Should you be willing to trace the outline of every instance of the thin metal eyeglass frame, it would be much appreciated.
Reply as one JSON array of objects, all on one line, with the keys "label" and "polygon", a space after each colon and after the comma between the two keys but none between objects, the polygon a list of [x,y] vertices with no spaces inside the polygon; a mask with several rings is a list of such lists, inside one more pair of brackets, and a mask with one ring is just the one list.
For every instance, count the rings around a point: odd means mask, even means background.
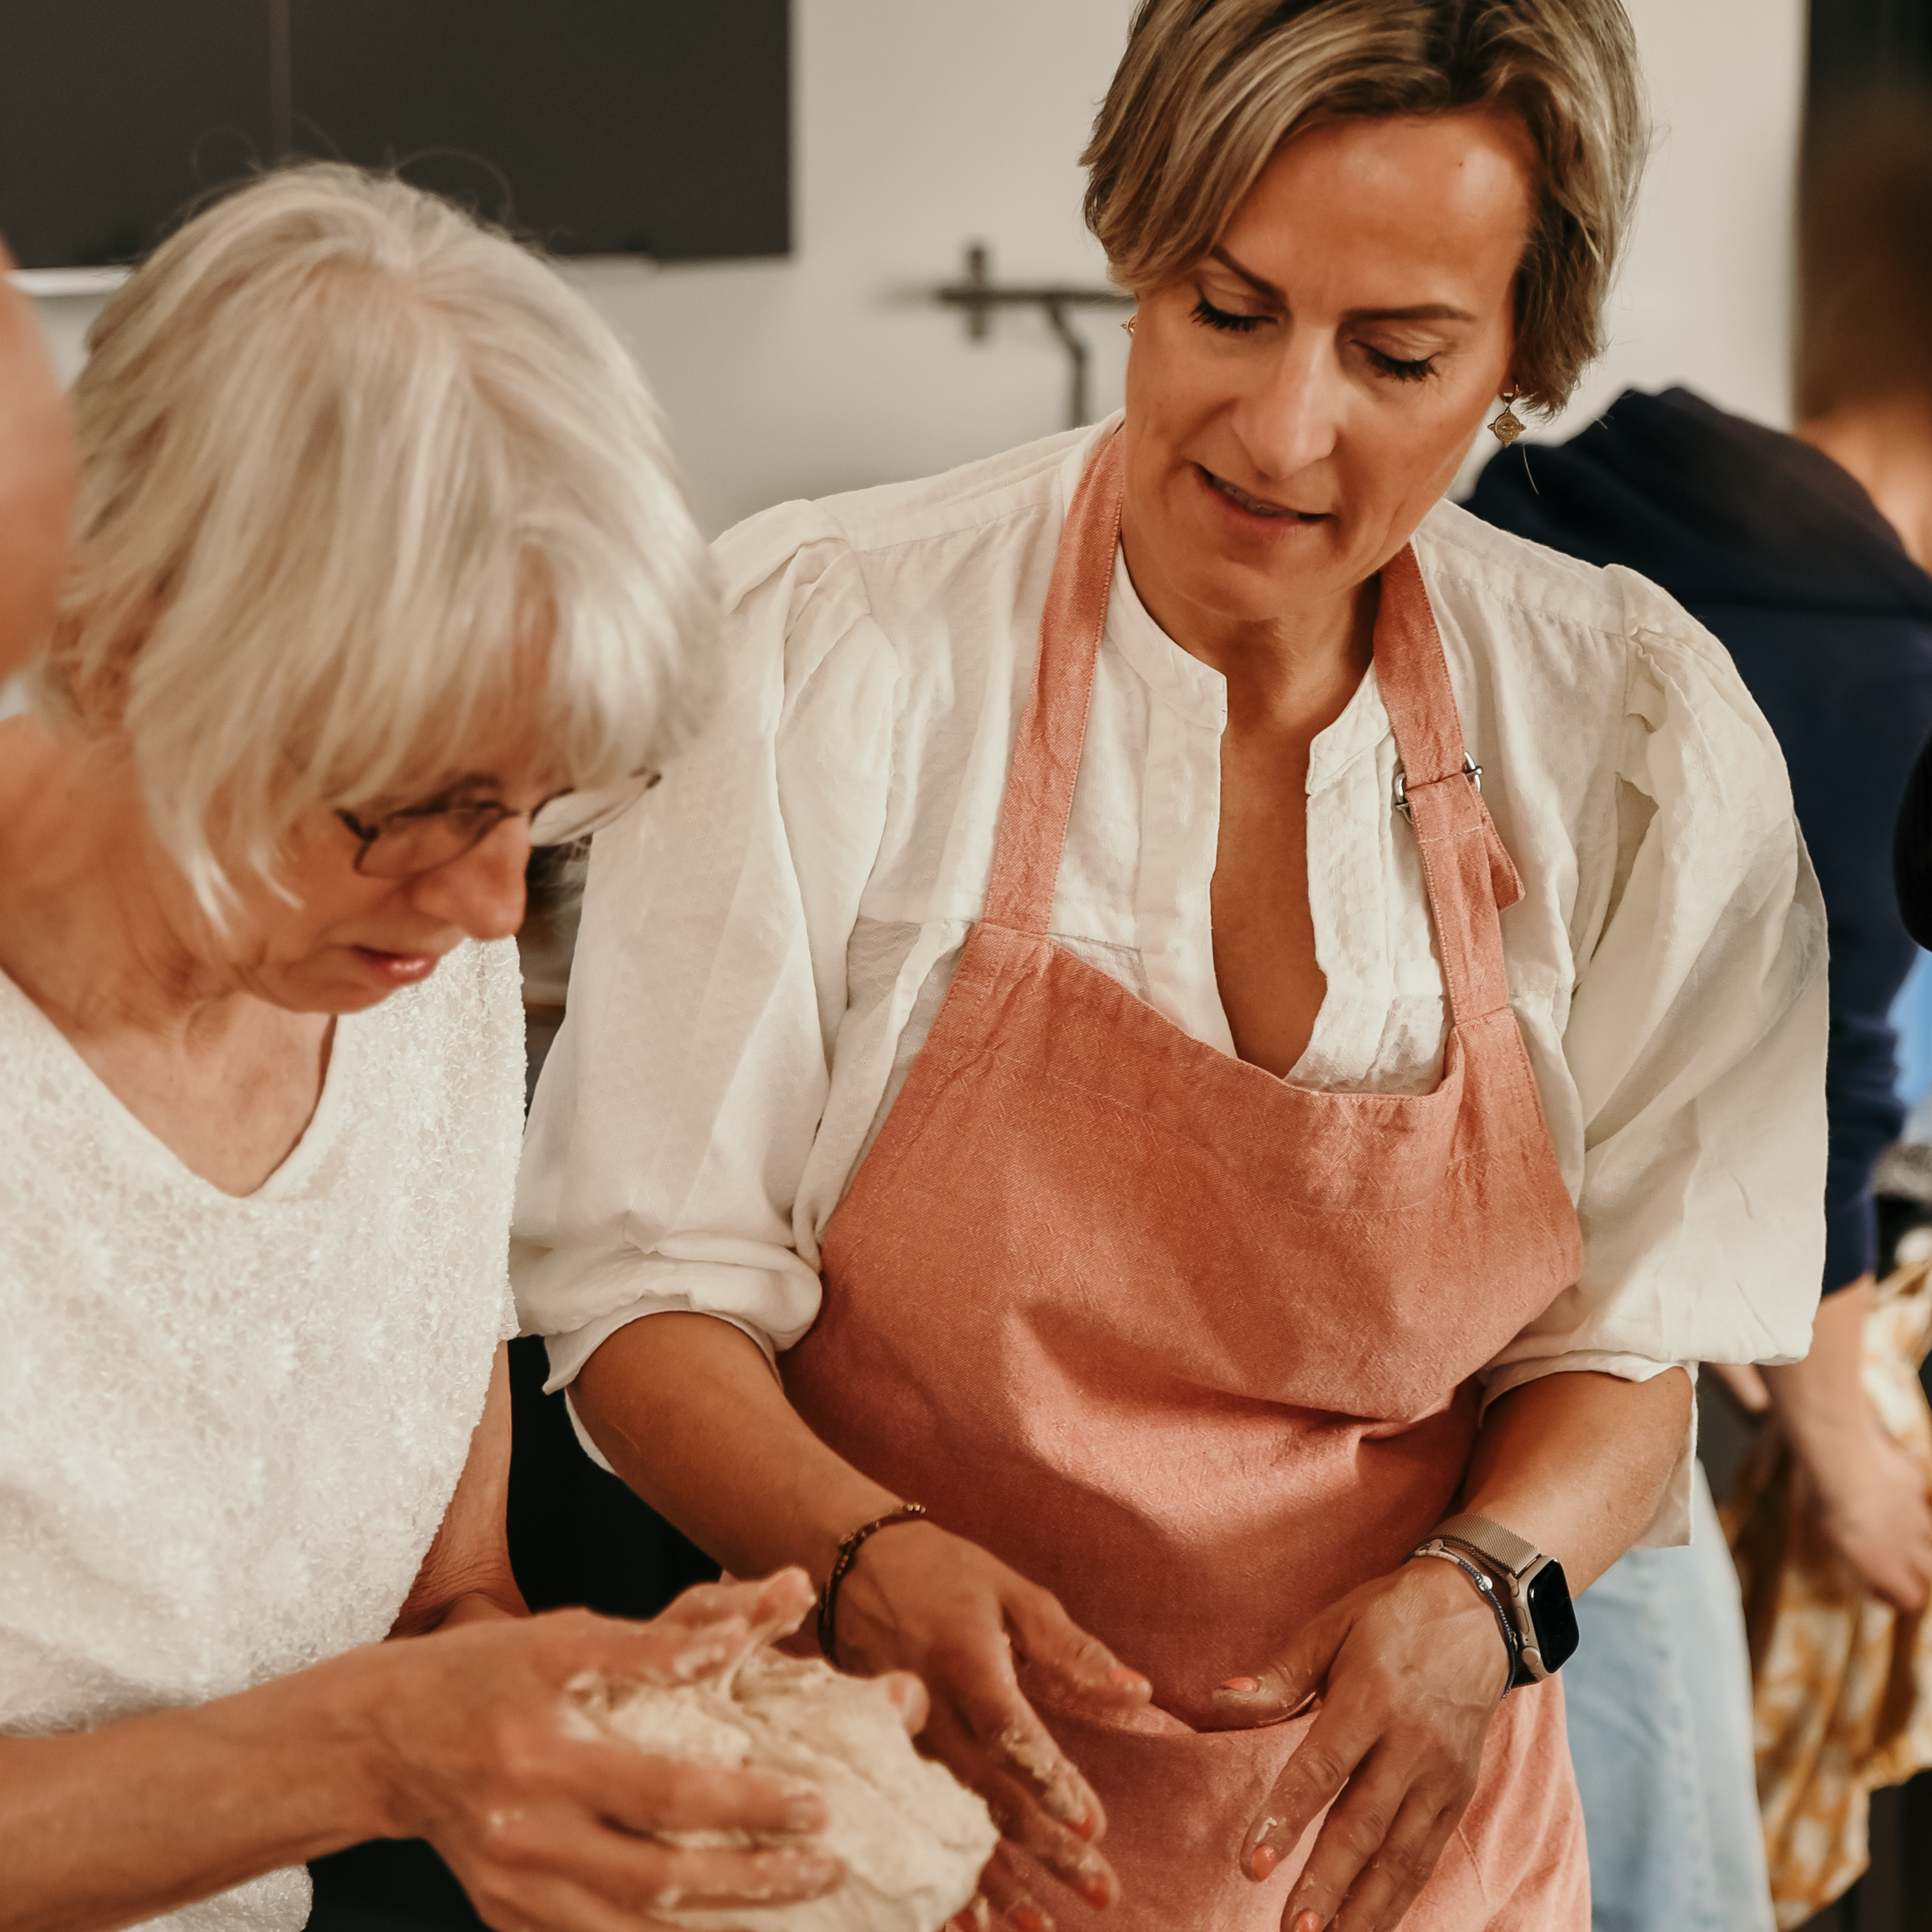
[{"label": "thin metal eyeglass frame", "polygon": [[[568,788],[519,812],[496,803],[394,812],[371,827],[344,808],[335,808],[335,814],[359,843],[352,869],[363,877],[409,878],[436,870],[467,855],[509,819],[526,817],[530,820],[532,847],[570,844],[589,836],[614,820],[660,782],[662,773],[649,770],[633,774],[632,778],[584,795]],[[369,874],[364,862],[388,832],[412,821],[421,825],[460,812],[477,813],[480,822],[469,839],[433,862],[395,874]],[[574,797],[593,798],[608,793],[622,793],[591,812],[581,824],[546,835],[541,824],[542,815],[553,806]]]}]

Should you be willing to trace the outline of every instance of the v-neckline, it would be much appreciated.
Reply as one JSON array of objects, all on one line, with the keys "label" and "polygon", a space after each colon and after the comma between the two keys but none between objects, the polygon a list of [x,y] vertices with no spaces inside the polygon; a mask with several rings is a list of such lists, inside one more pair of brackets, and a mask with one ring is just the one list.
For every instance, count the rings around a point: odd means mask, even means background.
[{"label": "v-neckline", "polygon": [[171,1146],[136,1115],[80,1053],[74,1044],[10,976],[0,970],[0,1004],[17,1006],[29,1032],[39,1031],[58,1056],[70,1063],[69,1074],[106,1126],[166,1176],[170,1182],[238,1208],[274,1202],[298,1189],[333,1144],[346,1104],[342,1096],[350,1082],[361,1029],[346,1023],[359,1016],[337,1016],[331,1022],[327,1064],[316,1101],[300,1136],[280,1163],[250,1193],[231,1194],[190,1167]]}]

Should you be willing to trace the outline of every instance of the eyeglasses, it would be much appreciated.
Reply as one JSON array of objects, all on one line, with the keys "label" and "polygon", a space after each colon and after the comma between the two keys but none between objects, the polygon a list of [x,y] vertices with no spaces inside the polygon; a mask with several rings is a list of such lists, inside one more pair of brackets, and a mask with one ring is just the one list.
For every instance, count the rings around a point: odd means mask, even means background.
[{"label": "eyeglasses", "polygon": [[335,814],[361,844],[354,865],[358,874],[388,879],[406,878],[437,869],[466,854],[508,819],[528,816],[532,846],[553,846],[575,842],[609,824],[658,782],[662,774],[647,770],[607,788],[561,792],[521,813],[495,802],[398,810],[369,825],[340,808]]}]

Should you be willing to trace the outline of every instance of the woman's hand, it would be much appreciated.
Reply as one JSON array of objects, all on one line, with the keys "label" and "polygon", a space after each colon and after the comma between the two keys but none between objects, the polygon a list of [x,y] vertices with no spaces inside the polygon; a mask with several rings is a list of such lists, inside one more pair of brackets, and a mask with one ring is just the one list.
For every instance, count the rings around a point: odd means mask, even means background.
[{"label": "woman's hand", "polygon": [[1263,1724],[1290,1717],[1316,1695],[1319,1712],[1248,1830],[1240,1856],[1243,1870],[1257,1881],[1271,1875],[1324,1808],[1333,1804],[1292,1894],[1282,1922],[1286,1932],[1384,1932],[1397,1924],[1425,1883],[1474,1792],[1488,1724],[1507,1683],[1510,1656],[1493,1613],[1454,1564],[1420,1560],[1358,1588],[1312,1620],[1295,1643],[1258,1678],[1234,1680],[1216,1694],[1231,1721]]},{"label": "woman's hand", "polygon": [[1846,1430],[1827,1455],[1802,1464],[1820,1526],[1831,1543],[1875,1594],[1899,1611],[1922,1612],[1932,1592],[1932,1502],[1928,1502],[1925,1475],[1914,1457],[1888,1438],[1868,1413],[1858,1418],[1858,1426]]},{"label": "woman's hand", "polygon": [[[868,1540],[841,1586],[837,1602],[838,1662],[868,1675],[893,1668],[913,1671],[925,1682],[933,1706],[921,1747],[984,1798],[1004,1837],[1030,1854],[1091,1907],[1112,1903],[1118,1882],[1095,1846],[1106,1826],[1096,1796],[1056,1744],[1022,1689],[1022,1676],[1054,1700],[1104,1712],[1127,1710],[1148,1701],[1151,1687],[1071,1622],[1054,1598],[973,1544],[926,1522],[897,1524]],[[1051,1902],[1033,1898],[1002,1847],[982,1881],[986,1899],[1020,1932],[1049,1932]]]},{"label": "woman's hand", "polygon": [[[560,1720],[566,1686],[587,1671],[658,1685],[687,1682],[734,1657],[761,1630],[795,1622],[812,1598],[809,1582],[795,1570],[760,1584],[713,1586],[688,1594],[653,1624],[620,1622],[576,1611],[476,1624],[364,1653],[369,1667],[385,1673],[368,1700],[382,1771],[384,1812],[392,1835],[426,1837],[449,1864],[487,1923],[503,1932],[635,1932],[673,1905],[723,1909],[812,1898],[832,1888],[843,1875],[838,1862],[808,1842],[827,1822],[824,1798],[812,1786],[766,1773],[689,1764],[646,1755],[620,1742],[568,1736]],[[654,1841],[647,1834],[692,1831],[736,1831],[791,1842],[770,1848],[687,1850]],[[894,1686],[902,1714],[916,1721],[924,1703],[914,1687]]]},{"label": "woman's hand", "polygon": [[1877,1595],[1902,1611],[1922,1610],[1932,1589],[1932,1511],[1923,1472],[1880,1429],[1862,1384],[1864,1337],[1875,1290],[1868,1275],[1824,1297],[1815,1318],[1812,1348],[1803,1361],[1767,1367],[1764,1375],[1777,1414],[1805,1474],[1820,1526],[1830,1541]]}]

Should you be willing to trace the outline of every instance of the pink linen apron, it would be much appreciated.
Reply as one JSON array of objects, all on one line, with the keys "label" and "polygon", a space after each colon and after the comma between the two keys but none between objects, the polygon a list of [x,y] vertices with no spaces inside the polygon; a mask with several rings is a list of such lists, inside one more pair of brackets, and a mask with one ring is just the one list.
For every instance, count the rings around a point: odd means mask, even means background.
[{"label": "pink linen apron", "polygon": [[[854,1465],[1058,1594],[1071,1616],[1154,1681],[1155,1709],[1117,1724],[1054,1708],[1041,1713],[1108,1808],[1106,1850],[1125,1890],[1108,1922],[1128,1932],[1275,1932],[1301,1852],[1259,1886],[1236,1868],[1244,1832],[1310,1720],[1257,1730],[1213,1730],[1212,1686],[1265,1664],[1316,1611],[1398,1564],[1452,1505],[1472,1450],[1480,1398],[1474,1373],[1576,1276],[1581,1240],[1507,993],[1498,911],[1522,890],[1472,782],[1444,656],[1412,550],[1384,567],[1373,651],[1420,851],[1452,1021],[1440,1086],[1419,1096],[1302,1089],[1192,1040],[1113,980],[1052,943],[1047,933],[1118,542],[1124,464],[1118,434],[1096,454],[1070,506],[1048,595],[1038,664],[1007,783],[988,901],[931,1034],[824,1239],[823,1312],[783,1369],[790,1397],[820,1436]],[[1587,1928],[1588,1871],[1556,1682],[1507,1698],[1490,1729],[1477,1797],[1408,1918],[1405,1932]],[[1088,1909],[1043,1886],[1063,1920]]]}]

